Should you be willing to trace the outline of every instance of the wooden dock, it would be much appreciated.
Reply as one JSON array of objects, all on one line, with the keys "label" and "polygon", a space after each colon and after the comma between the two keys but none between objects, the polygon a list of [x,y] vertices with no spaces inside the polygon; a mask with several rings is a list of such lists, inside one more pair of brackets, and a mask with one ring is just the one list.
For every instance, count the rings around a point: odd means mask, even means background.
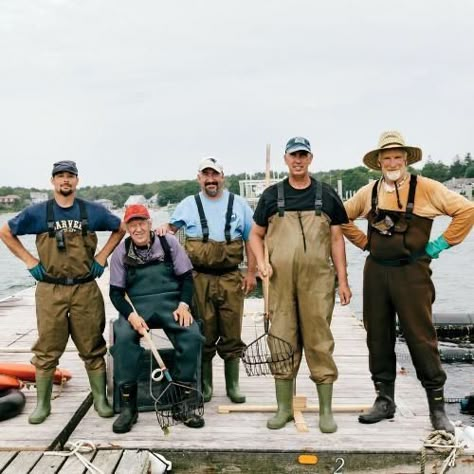
[{"label": "wooden dock", "polygon": [[[90,408],[91,400],[86,373],[71,340],[60,364],[73,372],[73,378],[63,387],[59,396],[52,403],[52,414],[42,425],[29,425],[27,419],[35,404],[35,389],[24,389],[27,401],[24,413],[0,424],[0,473],[81,473],[87,470],[75,456],[63,457],[43,454],[47,450],[59,451],[68,442],[91,441],[98,450],[83,455],[105,473],[147,473],[148,451],[157,451],[173,462],[173,472],[211,473],[350,472],[411,473],[420,472],[420,455],[423,443],[430,431],[427,403],[423,389],[413,374],[400,370],[396,386],[397,413],[394,419],[373,425],[358,424],[356,409],[370,405],[375,397],[369,374],[364,328],[347,307],[336,306],[332,326],[336,342],[335,358],[339,371],[339,378],[334,387],[334,405],[339,430],[332,435],[319,432],[317,412],[302,412],[308,431],[299,432],[293,422],[281,430],[272,431],[265,428],[269,407],[275,405],[273,377],[247,377],[241,366],[241,387],[247,398],[246,404],[238,407],[258,406],[264,408],[260,412],[220,413],[218,409],[230,404],[225,392],[222,362],[217,356],[214,363],[214,398],[205,407],[205,428],[195,430],[182,426],[172,427],[168,436],[160,430],[154,412],[140,413],[138,422],[130,433],[120,435],[112,432],[113,419],[102,419]],[[31,357],[30,348],[37,337],[33,288],[0,302],[0,362],[28,362]],[[250,299],[246,301],[243,338],[249,344],[262,330],[261,312],[262,300]],[[308,369],[303,361],[297,381],[297,395],[307,398],[307,405],[317,406],[316,388],[308,376]],[[455,468],[448,472],[472,472],[474,465],[474,451],[470,450],[459,457]],[[425,472],[436,472],[445,456],[428,453]],[[117,316],[107,296],[108,275],[104,275],[99,282],[104,289],[108,320]],[[313,454],[313,465],[301,464],[301,454]],[[349,412],[343,410],[351,405],[354,410]],[[53,393],[59,393],[56,385]]]}]

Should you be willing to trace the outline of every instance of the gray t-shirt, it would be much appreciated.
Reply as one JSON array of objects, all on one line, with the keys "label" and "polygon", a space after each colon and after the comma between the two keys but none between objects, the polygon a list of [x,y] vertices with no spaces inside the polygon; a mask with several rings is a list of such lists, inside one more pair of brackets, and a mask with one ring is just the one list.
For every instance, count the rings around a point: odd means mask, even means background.
[{"label": "gray t-shirt", "polygon": [[[124,263],[124,259],[126,252],[124,240],[116,247],[112,255],[110,265],[110,285],[122,288],[126,288],[126,275],[127,271]],[[180,244],[176,237],[168,233],[165,237],[170,247],[174,270],[177,276],[181,275],[193,269],[191,262],[184,249]],[[159,238],[155,237],[153,244],[149,249],[138,249],[137,253],[142,260],[146,262],[154,260],[164,260],[164,252]]]}]

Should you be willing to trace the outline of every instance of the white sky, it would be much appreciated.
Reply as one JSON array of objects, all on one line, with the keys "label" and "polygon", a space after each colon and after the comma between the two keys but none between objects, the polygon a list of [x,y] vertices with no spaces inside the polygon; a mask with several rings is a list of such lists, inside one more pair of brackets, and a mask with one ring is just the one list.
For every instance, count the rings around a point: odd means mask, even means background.
[{"label": "white sky", "polygon": [[426,156],[450,164],[456,154],[474,153],[474,34],[473,30],[474,4],[473,0],[326,0],[173,0],[0,0],[0,186],[48,187],[52,162],[62,159],[77,160],[82,185],[119,184],[125,182],[141,183],[167,179],[193,179],[200,159],[213,154],[223,162],[226,174],[264,171],[266,142],[272,145],[272,168],[283,170],[283,147],[289,137],[302,134],[311,141],[315,157],[311,171],[353,167],[361,164],[362,155],[376,145],[381,130],[400,129],[409,144],[421,146]]}]

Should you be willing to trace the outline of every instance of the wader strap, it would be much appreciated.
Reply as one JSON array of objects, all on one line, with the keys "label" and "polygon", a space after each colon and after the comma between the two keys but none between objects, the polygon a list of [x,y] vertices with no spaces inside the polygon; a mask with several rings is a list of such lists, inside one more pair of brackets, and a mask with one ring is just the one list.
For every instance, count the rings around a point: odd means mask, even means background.
[{"label": "wader strap", "polygon": [[285,207],[284,190],[283,181],[279,181],[277,184],[277,203],[278,215],[281,217],[285,216],[284,215]]},{"label": "wader strap", "polygon": [[81,278],[60,277],[58,278],[52,277],[49,275],[45,274],[42,281],[46,283],[63,285],[67,286],[71,286],[73,285],[86,283],[95,280],[95,277],[91,275]]},{"label": "wader strap", "polygon": [[201,198],[200,198],[199,194],[197,194],[194,196],[198,211],[200,219],[201,227],[203,236],[202,240],[203,242],[207,242],[209,238],[209,229],[206,217],[205,218],[204,210],[202,204]]},{"label": "wader strap", "polygon": [[221,269],[211,268],[199,266],[194,266],[193,268],[196,272],[206,274],[214,275],[218,276],[233,272],[238,270],[238,266],[237,265],[226,269]]},{"label": "wader strap", "polygon": [[322,185],[318,181],[314,180],[315,188],[315,213],[318,217],[319,216],[321,215],[322,205]]},{"label": "wader strap", "polygon": [[[53,211],[54,199],[47,200],[47,223],[48,233],[49,237],[54,238],[55,236],[54,213]],[[83,236],[86,236],[88,231],[88,218],[85,203],[82,199],[76,198],[76,200],[79,204],[82,233]]]},{"label": "wader strap", "polygon": [[76,198],[77,202],[78,202],[80,211],[80,215],[82,231],[82,235],[86,237],[88,230],[88,218],[85,203],[82,199],[78,198]]},{"label": "wader strap", "polygon": [[171,250],[169,244],[165,236],[158,235],[159,239],[164,252],[164,262],[168,263],[172,263]]},{"label": "wader strap", "polygon": [[406,220],[410,220],[412,216],[414,208],[414,204],[416,188],[417,184],[417,175],[412,174],[410,178],[410,184],[407,204],[406,209]]},{"label": "wader strap", "polygon": [[226,241],[228,243],[232,242],[231,241],[231,236],[230,232],[231,226],[231,220],[232,216],[234,199],[234,195],[233,193],[229,193],[229,197],[226,214],[226,219],[224,232]]},{"label": "wader strap", "polygon": [[378,202],[377,190],[378,190],[379,183],[381,183],[382,179],[379,180],[374,182],[371,195],[371,209],[375,214]]}]

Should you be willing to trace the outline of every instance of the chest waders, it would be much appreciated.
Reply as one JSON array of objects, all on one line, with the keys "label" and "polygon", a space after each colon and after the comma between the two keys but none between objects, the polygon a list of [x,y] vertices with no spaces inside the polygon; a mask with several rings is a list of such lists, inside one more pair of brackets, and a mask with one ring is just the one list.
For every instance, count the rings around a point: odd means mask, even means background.
[{"label": "chest waders", "polygon": [[359,421],[366,423],[374,423],[386,418],[392,418],[395,412],[394,393],[394,384],[396,376],[396,358],[395,351],[397,315],[416,370],[417,376],[429,395],[433,390],[441,390],[447,378],[440,362],[436,332],[432,323],[432,304],[435,298],[435,290],[431,278],[430,259],[423,251],[429,239],[432,224],[432,220],[413,214],[417,181],[416,175],[411,175],[410,180],[408,198],[405,212],[379,209],[377,193],[380,182],[376,182],[372,190],[371,203],[371,210],[368,216],[368,248],[370,253],[366,260],[364,271],[363,296],[363,311],[364,325],[367,331],[367,343],[369,351],[369,366],[378,396],[374,405],[370,412],[359,417]]},{"label": "chest waders", "polygon": [[[175,365],[172,376],[174,380],[184,383],[195,384],[198,360],[204,339],[195,320],[189,327],[180,326],[174,319],[173,313],[178,306],[181,294],[179,282],[175,274],[169,245],[165,237],[159,237],[165,256],[163,261],[155,260],[150,262],[142,263],[131,257],[134,253],[130,236],[126,239],[124,263],[127,269],[126,280],[126,291],[138,313],[151,329],[160,328],[164,331],[175,349]],[[123,314],[114,323],[114,344],[110,351],[114,359],[114,382],[119,386],[121,414],[113,426],[113,432],[124,433],[129,431],[138,418],[137,399],[137,384],[141,358],[144,350],[140,345],[140,335],[133,328]]]},{"label": "chest waders", "polygon": [[194,304],[203,322],[203,331],[205,338],[203,353],[203,391],[204,401],[209,401],[212,396],[212,360],[216,353],[224,360],[226,384],[226,392],[233,403],[241,403],[245,401],[245,397],[239,393],[239,367],[240,357],[245,346],[241,338],[244,297],[242,286],[242,276],[238,267],[243,260],[243,243],[242,238],[231,240],[231,221],[233,210],[234,195],[229,192],[224,233],[225,242],[215,241],[209,238],[209,227],[199,194],[194,196],[199,215],[202,232],[202,238],[186,238],[185,248],[194,268]]},{"label": "chest waders", "polygon": [[293,382],[300,366],[303,349],[310,372],[310,376],[317,386],[320,405],[320,429],[324,432],[335,432],[337,427],[331,412],[332,396],[332,385],[338,375],[337,368],[333,359],[334,341],[330,328],[335,299],[335,274],[331,259],[331,234],[329,218],[322,212],[322,185],[315,181],[315,211],[286,211],[283,183],[279,182],[277,186],[278,199],[277,204],[278,212],[270,217],[266,235],[270,261],[273,271],[269,288],[269,309],[271,321],[270,333],[289,342],[294,350],[294,371],[275,375],[276,393],[278,408],[277,414],[266,423],[270,429],[281,429],[293,416],[292,406]]},{"label": "chest waders", "polygon": [[47,222],[48,232],[36,236],[36,245],[40,261],[47,272],[44,281],[38,282],[35,295],[38,333],[38,339],[32,349],[34,356],[31,361],[36,368],[38,407],[29,419],[30,423],[41,423],[49,415],[52,378],[60,357],[63,354],[70,334],[86,367],[94,399],[94,406],[100,416],[109,417],[113,412],[105,396],[105,361],[106,345],[103,335],[105,324],[105,312],[102,294],[89,271],[93,261],[97,244],[97,235],[88,231],[88,221],[85,203],[77,198],[80,210],[81,228],[76,231],[56,230],[53,208],[54,200],[47,202]]}]

